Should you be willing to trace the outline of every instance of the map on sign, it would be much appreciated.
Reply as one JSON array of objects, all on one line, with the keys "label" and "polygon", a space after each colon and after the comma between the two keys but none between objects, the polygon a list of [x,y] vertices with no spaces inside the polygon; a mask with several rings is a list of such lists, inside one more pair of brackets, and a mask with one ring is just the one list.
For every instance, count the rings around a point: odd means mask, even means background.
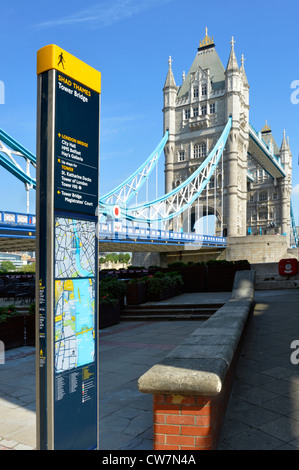
[{"label": "map on sign", "polygon": [[68,219],[57,217],[55,220],[55,278],[66,278],[89,277],[95,276],[95,246],[96,226],[94,222],[74,219]]},{"label": "map on sign", "polygon": [[90,221],[55,217],[55,316],[54,320],[55,348],[55,369],[56,373],[62,372],[91,363],[95,360],[95,314],[96,310],[95,283],[95,261],[96,257],[95,250],[95,236],[96,224]]},{"label": "map on sign", "polygon": [[83,366],[94,361],[95,355],[95,284],[93,279],[70,279],[66,280],[55,280],[55,287],[55,369],[56,373],[67,371],[73,368]]}]

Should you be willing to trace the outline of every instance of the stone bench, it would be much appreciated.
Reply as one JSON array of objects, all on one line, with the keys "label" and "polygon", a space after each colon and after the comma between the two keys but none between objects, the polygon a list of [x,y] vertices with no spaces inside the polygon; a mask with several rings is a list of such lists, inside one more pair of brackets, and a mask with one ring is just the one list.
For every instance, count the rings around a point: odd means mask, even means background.
[{"label": "stone bench", "polygon": [[154,450],[202,450],[216,449],[219,441],[232,385],[236,365],[248,317],[254,302],[254,293],[255,271],[240,271],[236,273],[231,299],[162,360],[139,378],[138,387],[141,392],[153,394],[154,428]]}]

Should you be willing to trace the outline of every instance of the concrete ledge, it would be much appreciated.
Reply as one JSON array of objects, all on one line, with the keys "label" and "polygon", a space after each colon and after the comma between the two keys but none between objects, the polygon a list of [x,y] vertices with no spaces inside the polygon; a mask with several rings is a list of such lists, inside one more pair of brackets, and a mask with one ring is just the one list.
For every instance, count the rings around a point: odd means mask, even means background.
[{"label": "concrete ledge", "polygon": [[236,367],[246,323],[254,300],[254,287],[255,273],[249,270],[236,272],[231,300],[221,308],[199,328],[198,328],[173,350],[159,363],[155,365],[138,380],[138,387],[141,392],[153,394],[153,418],[154,450],[209,450],[216,449],[220,438]]},{"label": "concrete ledge", "polygon": [[236,273],[231,300],[216,312],[213,316],[197,329],[161,361],[139,378],[138,387],[142,393],[151,393],[157,395],[182,395],[205,396],[214,396],[221,392],[223,384],[238,345],[254,300],[254,287],[255,271],[240,271]]}]

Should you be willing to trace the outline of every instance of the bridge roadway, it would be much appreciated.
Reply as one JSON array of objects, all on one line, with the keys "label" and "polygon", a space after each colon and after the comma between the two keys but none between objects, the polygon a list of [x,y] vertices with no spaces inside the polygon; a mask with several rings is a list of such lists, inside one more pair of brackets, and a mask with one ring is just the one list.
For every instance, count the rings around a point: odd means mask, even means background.
[{"label": "bridge roadway", "polygon": [[[112,220],[106,223],[99,223],[99,251],[127,252],[137,251],[142,252],[177,252],[191,250],[198,250],[215,248],[221,250],[225,248],[227,243],[226,238],[207,235],[201,235],[194,233],[187,233],[140,227],[127,226],[119,221]],[[10,212],[0,212],[0,251],[35,251],[35,234],[36,220],[35,215],[25,214],[21,214]]]}]

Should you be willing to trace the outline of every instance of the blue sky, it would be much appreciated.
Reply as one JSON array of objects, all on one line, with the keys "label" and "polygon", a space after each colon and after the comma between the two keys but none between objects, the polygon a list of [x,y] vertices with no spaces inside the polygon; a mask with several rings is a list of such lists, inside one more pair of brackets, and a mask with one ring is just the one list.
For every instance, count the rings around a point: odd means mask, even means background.
[{"label": "blue sky", "polygon": [[[197,52],[199,40],[203,38],[207,26],[209,34],[214,36],[217,51],[225,67],[229,56],[231,36],[236,39],[235,50],[239,62],[243,53],[245,57],[245,68],[250,86],[250,122],[257,130],[262,129],[266,118],[280,147],[284,128],[290,140],[293,157],[293,202],[296,219],[299,225],[299,105],[291,103],[291,83],[299,78],[298,52],[299,36],[298,22],[299,6],[296,0],[252,2],[229,1],[200,2],[196,0],[115,0],[57,1],[45,2],[12,0],[1,6],[0,79],[5,84],[5,103],[0,105],[0,127],[35,154],[36,142],[36,51],[47,44],[56,44],[100,71],[102,76],[100,166],[100,191],[103,195],[125,179],[147,158],[163,135],[163,88],[168,68],[168,59],[171,54],[173,61],[173,70],[177,85],[181,84],[183,70],[187,73]],[[1,210],[26,212],[26,202],[24,186],[0,167],[0,192]],[[165,185],[162,160],[159,170],[160,195]],[[30,211],[35,213],[35,193],[31,190],[30,201]]]}]

